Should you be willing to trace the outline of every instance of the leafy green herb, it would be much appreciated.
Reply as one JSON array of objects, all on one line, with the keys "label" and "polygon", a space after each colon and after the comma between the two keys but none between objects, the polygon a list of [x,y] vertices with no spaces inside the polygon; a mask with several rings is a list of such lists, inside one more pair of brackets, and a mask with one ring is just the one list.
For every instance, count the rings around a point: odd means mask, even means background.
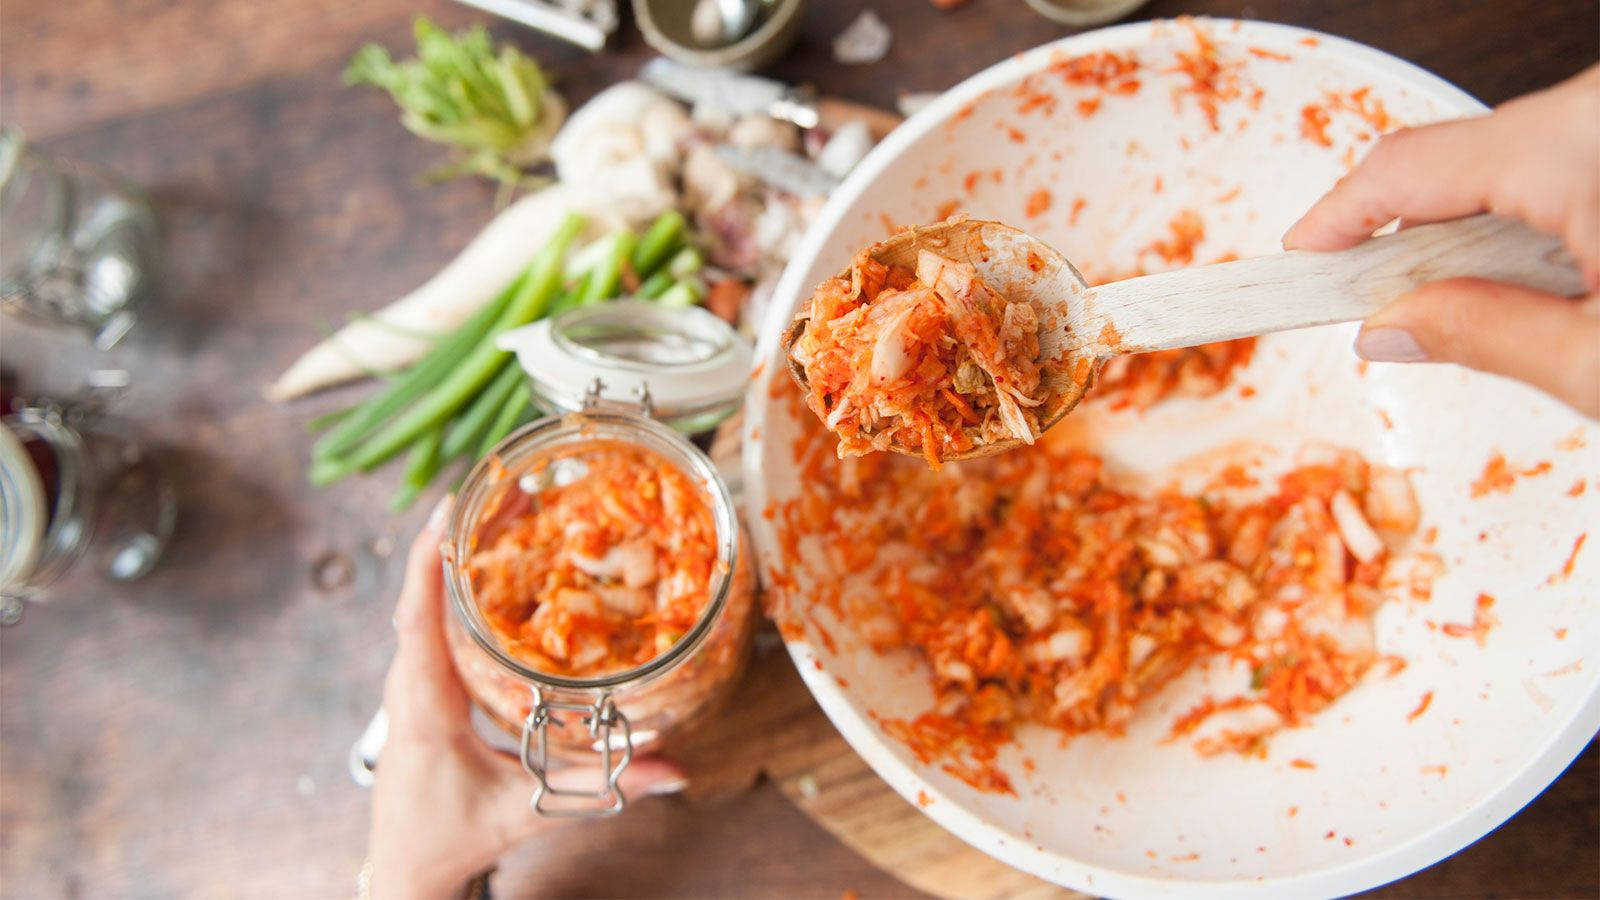
[{"label": "leafy green herb", "polygon": [[457,160],[432,174],[439,179],[474,173],[500,182],[504,201],[516,187],[536,182],[527,171],[547,161],[549,143],[564,118],[564,104],[550,88],[538,64],[508,44],[495,51],[486,29],[478,25],[452,35],[421,16],[414,23],[418,57],[397,62],[381,45],[365,45],[351,58],[343,77],[346,84],[375,86],[386,90],[401,109],[403,125],[418,136],[457,147]]}]

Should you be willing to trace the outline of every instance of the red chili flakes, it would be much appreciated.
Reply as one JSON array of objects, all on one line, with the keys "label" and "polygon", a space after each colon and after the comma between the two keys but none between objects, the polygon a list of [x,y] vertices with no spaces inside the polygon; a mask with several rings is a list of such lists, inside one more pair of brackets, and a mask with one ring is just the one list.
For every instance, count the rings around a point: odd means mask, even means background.
[{"label": "red chili flakes", "polygon": [[1579,534],[1573,543],[1572,548],[1563,565],[1559,571],[1548,578],[1546,583],[1552,585],[1564,581],[1571,576],[1574,569],[1576,560],[1587,538],[1587,532]]},{"label": "red chili flakes", "polygon": [[1334,839],[1336,835],[1333,830],[1329,830],[1324,836],[1324,840],[1330,840]]},{"label": "red chili flakes", "polygon": [[1247,49],[1252,55],[1258,58],[1279,61],[1289,61],[1293,58],[1288,54],[1283,53],[1256,46],[1252,46]]},{"label": "red chili flakes", "polygon": [[959,199],[952,198],[940,204],[935,210],[935,216],[936,220],[944,220],[949,218],[957,213],[961,207],[962,203]]},{"label": "red chili flakes", "polygon": [[1024,210],[1025,215],[1030,218],[1034,218],[1047,212],[1052,204],[1052,194],[1047,188],[1041,188],[1029,194],[1026,200]]},{"label": "red chili flakes", "polygon": [[1342,840],[1345,846],[1352,846],[1354,842],[1352,838],[1348,837],[1344,837]]},{"label": "red chili flakes", "polygon": [[1205,237],[1205,226],[1200,216],[1192,210],[1183,210],[1168,223],[1169,238],[1153,240],[1140,253],[1154,253],[1167,263],[1177,265],[1186,265],[1193,262],[1196,247]]},{"label": "red chili flakes", "polygon": [[1585,493],[1587,485],[1585,479],[1580,478],[1566,491],[1566,495],[1572,497],[1578,497]]},{"label": "red chili flakes", "polygon": [[1308,770],[1313,770],[1317,768],[1316,764],[1308,760],[1301,758],[1297,758],[1290,761],[1289,765],[1294,768]]},{"label": "red chili flakes", "polygon": [[1438,629],[1447,636],[1458,638],[1472,636],[1479,646],[1485,646],[1488,633],[1499,621],[1489,611],[1495,601],[1491,595],[1480,593],[1476,598],[1473,621],[1470,625],[1458,623],[1443,623]]},{"label": "red chili flakes", "polygon": [[1120,53],[1109,51],[1097,51],[1077,56],[1061,58],[1052,63],[1046,70],[1072,86],[1091,87],[1127,93],[1132,91],[1120,90],[1141,67],[1133,52]]},{"label": "red chili flakes", "polygon": [[1491,455],[1478,479],[1471,484],[1471,497],[1478,498],[1493,492],[1509,492],[1515,483],[1515,474],[1508,464],[1502,452],[1496,451]]},{"label": "red chili flakes", "polygon": [[1069,212],[1069,226],[1076,227],[1081,213],[1086,206],[1086,199],[1080,195],[1074,199]]},{"label": "red chili flakes", "polygon": [[1413,722],[1425,713],[1432,701],[1434,695],[1433,691],[1429,690],[1422,695],[1418,704],[1407,716],[1408,722]]},{"label": "red chili flakes", "polygon": [[1327,128],[1331,121],[1331,117],[1326,109],[1316,104],[1306,104],[1301,111],[1300,132],[1303,138],[1325,147],[1332,147],[1332,141],[1327,132]]},{"label": "red chili flakes", "polygon": [[1244,94],[1238,71],[1244,62],[1238,60],[1224,62],[1219,58],[1214,40],[1190,17],[1179,17],[1179,22],[1189,29],[1196,44],[1192,52],[1178,52],[1176,65],[1170,70],[1188,75],[1190,80],[1187,92],[1196,97],[1212,131],[1220,131],[1218,116],[1218,104],[1240,98]]},{"label": "red chili flakes", "polygon": [[941,769],[978,790],[1015,796],[1016,792],[1007,776],[996,767],[998,747],[1010,741],[1010,730],[1001,724],[972,722],[931,712],[922,714],[912,720],[878,719],[879,723],[886,733],[903,742],[924,766],[940,759],[954,760],[941,765]]}]

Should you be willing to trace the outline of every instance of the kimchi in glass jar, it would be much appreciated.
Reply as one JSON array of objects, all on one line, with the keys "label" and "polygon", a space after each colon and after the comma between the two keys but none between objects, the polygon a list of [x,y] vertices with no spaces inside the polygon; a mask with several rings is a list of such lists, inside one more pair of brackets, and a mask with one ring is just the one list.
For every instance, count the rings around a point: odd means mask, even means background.
[{"label": "kimchi in glass jar", "polygon": [[[650,749],[667,733],[709,709],[731,686],[747,655],[754,622],[754,572],[743,551],[734,500],[710,459],[679,432],[651,418],[648,387],[638,403],[604,399],[596,382],[581,410],[541,419],[514,433],[470,472],[454,503],[445,543],[444,582],[454,610],[446,631],[454,661],[469,692],[486,716],[519,742],[523,764],[536,781],[533,808],[543,815],[602,815],[619,811],[626,801],[616,783],[632,754]],[[551,758],[592,759],[600,756],[605,779],[585,788],[555,787],[550,781]]]}]

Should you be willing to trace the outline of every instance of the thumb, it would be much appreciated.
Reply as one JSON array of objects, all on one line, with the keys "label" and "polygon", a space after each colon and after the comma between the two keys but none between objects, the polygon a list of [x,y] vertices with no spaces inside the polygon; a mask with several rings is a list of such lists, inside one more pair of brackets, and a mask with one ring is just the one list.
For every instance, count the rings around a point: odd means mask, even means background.
[{"label": "thumb", "polygon": [[1523,381],[1559,398],[1591,418],[1600,418],[1600,297],[1575,301],[1521,287],[1478,279],[1461,278],[1430,283],[1398,299],[1365,321],[1354,350],[1366,360],[1406,362],[1430,361],[1451,362]]}]

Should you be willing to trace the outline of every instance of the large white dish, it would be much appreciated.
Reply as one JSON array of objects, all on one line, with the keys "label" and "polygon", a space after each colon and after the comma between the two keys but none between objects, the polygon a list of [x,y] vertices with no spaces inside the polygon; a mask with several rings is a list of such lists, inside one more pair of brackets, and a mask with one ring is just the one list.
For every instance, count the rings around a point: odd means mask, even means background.
[{"label": "large white dish", "polygon": [[[984,794],[914,758],[867,715],[914,716],[930,705],[926,675],[905,657],[875,655],[824,610],[811,611],[837,638],[837,653],[825,649],[813,629],[788,647],[808,685],[845,738],[888,783],[948,830],[995,857],[1060,885],[1108,895],[1338,895],[1380,884],[1425,867],[1487,833],[1552,782],[1600,726],[1600,616],[1595,607],[1600,546],[1587,547],[1569,578],[1552,582],[1580,532],[1600,526],[1600,433],[1562,406],[1516,384],[1450,367],[1356,365],[1347,325],[1266,338],[1240,380],[1258,394],[1174,401],[1146,415],[1075,413],[1063,427],[1089,425],[1097,448],[1124,474],[1161,476],[1180,460],[1242,439],[1284,451],[1317,439],[1356,447],[1375,460],[1416,468],[1413,482],[1447,568],[1428,603],[1393,600],[1378,615],[1379,648],[1410,660],[1400,675],[1369,679],[1306,727],[1276,736],[1268,759],[1200,758],[1186,745],[1160,742],[1172,718],[1211,683],[1220,692],[1233,684],[1221,666],[1172,684],[1120,739],[1085,737],[1062,746],[1053,731],[1030,727],[1001,761],[1021,796]],[[946,199],[961,198],[965,212],[1026,226],[1090,270],[1124,268],[1177,211],[1192,206],[1204,216],[1207,236],[1196,259],[1272,252],[1283,230],[1346,169],[1350,146],[1365,150],[1359,119],[1336,116],[1331,150],[1299,136],[1300,109],[1329,91],[1369,86],[1401,124],[1482,113],[1479,102],[1429,73],[1366,46],[1277,24],[1204,21],[1226,58],[1249,57],[1246,76],[1264,89],[1259,110],[1225,104],[1221,136],[1212,133],[1192,99],[1169,91],[1183,76],[1146,69],[1139,93],[1110,99],[1089,119],[1073,109],[1080,92],[1053,78],[1040,81],[1063,98],[1054,115],[1018,114],[1014,86],[1062,54],[1131,49],[1159,64],[1191,38],[1175,23],[1140,23],[1075,36],[1004,61],[956,87],[898,129],[860,165],[831,199],[782,278],[760,345],[761,366],[747,405],[743,462],[751,527],[766,569],[779,559],[767,505],[797,490],[790,449],[796,422],[767,386],[785,375],[775,347],[790,310],[862,245],[885,234],[883,216],[901,223],[928,222]],[[1553,472],[1519,480],[1514,490],[1473,499],[1468,488],[1496,449],[1520,467],[1548,459]],[[1498,624],[1483,647],[1430,629],[1427,622],[1469,622],[1478,592],[1495,595]],[[1028,196],[1042,186],[1052,190],[1052,211],[1036,219],[1024,215]],[[1429,689],[1433,705],[1413,723],[1406,716]],[[1086,201],[1076,226],[1069,224],[1068,205],[1080,194]],[[1290,62],[1249,54],[1249,47],[1290,55]],[[1575,431],[1588,447],[1557,449]],[[1566,493],[1582,477],[1591,488],[1579,498]],[[983,172],[970,196],[964,183],[970,171]],[[1022,756],[1037,759],[1037,773],[1024,771]],[[1237,201],[1215,202],[1238,186]]]}]

